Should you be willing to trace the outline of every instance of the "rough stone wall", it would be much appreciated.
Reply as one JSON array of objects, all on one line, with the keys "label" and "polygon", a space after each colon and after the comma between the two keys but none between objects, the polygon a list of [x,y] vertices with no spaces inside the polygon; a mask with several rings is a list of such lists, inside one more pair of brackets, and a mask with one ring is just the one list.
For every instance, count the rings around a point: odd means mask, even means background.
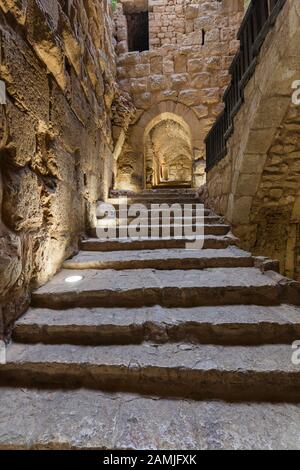
[{"label": "rough stone wall", "polygon": [[[157,48],[167,44],[176,44],[181,46],[196,45],[200,45],[207,41],[212,42],[216,42],[224,40],[230,41],[235,39],[235,32],[234,28],[228,28],[228,23],[223,23],[224,19],[219,17],[220,11],[215,1],[183,0],[149,0],[149,7],[150,11],[149,18],[150,42],[150,47]],[[222,7],[224,12],[228,8],[233,14],[230,19],[233,27],[236,20],[241,21],[234,16],[243,4],[237,0],[232,1],[222,0]]]},{"label": "rough stone wall", "polygon": [[[187,0],[120,0],[115,18],[116,23],[119,52],[128,52],[128,31],[125,13],[130,12],[149,11],[149,41],[150,49],[157,49],[164,45],[175,44],[180,46],[185,45],[200,45],[206,41],[218,40],[220,35],[226,35],[228,41],[236,38],[232,35],[232,31],[225,31],[219,21],[219,9],[216,3],[222,3],[223,11],[230,11],[234,16],[239,9],[243,6],[243,0],[217,0],[215,1]],[[231,17],[232,25],[237,18]]]},{"label": "rough stone wall", "polygon": [[[204,182],[205,156],[204,138],[222,109],[222,95],[229,81],[228,68],[237,49],[236,34],[244,13],[244,4],[242,0],[208,1],[201,0],[195,3],[191,1],[171,0],[154,0],[148,3],[153,10],[150,14],[150,19],[159,8],[159,15],[172,18],[169,8],[182,11],[184,28],[180,30],[178,44],[170,37],[163,38],[163,46],[150,44],[150,50],[141,53],[135,52],[126,52],[127,36],[126,21],[121,3],[115,15],[118,59],[118,77],[121,88],[131,95],[137,111],[129,129],[123,151],[116,156],[119,160],[119,177],[116,182],[120,189],[129,184],[131,190],[140,190],[145,182],[143,172],[144,151],[143,146],[144,132],[151,119],[164,112],[172,113],[181,117],[190,128],[192,136],[191,144],[194,154],[193,177],[194,185],[199,186]],[[154,30],[162,30],[165,26],[157,21]],[[115,138],[117,139],[120,131],[115,128]],[[203,39],[201,30],[206,31]],[[152,27],[150,21],[150,36]]]},{"label": "rough stone wall", "polygon": [[[185,33],[188,32],[192,32],[193,25],[189,22],[189,18],[194,19],[197,14],[194,10],[194,5],[188,6],[187,10],[184,10],[185,0],[150,0],[149,4],[152,8],[149,14],[149,27],[150,35],[149,40],[151,48],[158,48],[166,44],[177,44],[182,40]],[[195,5],[195,11],[199,5]]]},{"label": "rough stone wall", "polygon": [[111,131],[111,106],[115,96],[115,58],[110,5],[104,0],[0,0],[0,42],[1,46],[0,78],[6,85],[7,98],[6,105],[1,106],[0,162],[1,168],[0,195],[0,280],[1,334],[28,305],[31,289],[45,282],[61,265],[62,261],[77,249],[79,239],[93,221],[96,201],[106,195],[111,184],[113,161],[112,155],[113,147]]},{"label": "rough stone wall", "polygon": [[273,29],[269,34],[263,46],[255,73],[245,89],[245,102],[234,120],[234,133],[228,142],[228,155],[208,172],[206,193],[208,202],[215,211],[223,215],[233,225],[234,233],[241,238],[241,246],[252,251],[256,254],[279,259],[282,273],[300,280],[300,232],[299,228],[300,220],[299,180],[300,162],[300,107],[292,104],[293,82],[300,79],[300,58],[297,44],[300,40],[300,5],[298,0],[288,0]]},{"label": "rough stone wall", "polygon": [[271,146],[267,153],[259,185],[251,206],[250,222],[255,253],[267,253],[272,258],[279,259],[282,272],[291,277],[300,280],[300,192],[300,107],[291,106],[275,136]]},{"label": "rough stone wall", "polygon": [[127,19],[124,13],[124,7],[123,3],[119,2],[118,1],[114,15],[115,31],[115,35],[117,44],[116,45],[116,52],[119,54],[128,52],[129,49],[128,44],[128,28]]}]

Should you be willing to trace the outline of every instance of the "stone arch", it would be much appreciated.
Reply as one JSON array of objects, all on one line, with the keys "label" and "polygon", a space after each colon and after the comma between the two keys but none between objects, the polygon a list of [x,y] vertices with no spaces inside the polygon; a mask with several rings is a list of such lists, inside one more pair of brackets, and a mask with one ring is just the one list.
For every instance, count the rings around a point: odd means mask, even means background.
[{"label": "stone arch", "polygon": [[296,10],[296,5],[287,3],[279,16],[275,27],[269,34],[262,48],[254,74],[246,86],[244,104],[234,118],[234,131],[228,142],[228,155],[208,172],[207,180],[208,196],[215,211],[223,215],[231,223],[235,235],[239,237],[241,246],[257,255],[267,256],[279,260],[281,273],[300,280],[300,202],[299,198],[300,178],[300,107],[292,102],[293,82],[299,80],[300,68],[299,54],[297,48],[300,40],[299,15]]},{"label": "stone arch", "polygon": [[162,117],[171,117],[172,120],[180,124],[189,136],[192,156],[192,185],[198,187],[205,182],[205,171],[204,148],[203,138],[200,131],[201,127],[199,120],[195,112],[186,105],[169,100],[165,100],[154,105],[148,110],[144,111],[137,121],[130,125],[122,144],[119,149],[116,161],[116,168],[115,189],[139,192],[146,186],[145,169],[144,159],[145,155],[145,142],[144,138],[145,132],[161,121]]},{"label": "stone arch", "polygon": [[191,130],[185,121],[179,116],[169,112],[165,112],[160,114],[151,120],[144,130],[143,140],[144,152],[144,187],[155,187],[161,184],[168,185],[174,184],[179,185],[192,185],[193,152]]},{"label": "stone arch", "polygon": [[291,105],[274,137],[266,156],[260,178],[257,183],[257,189],[251,204],[249,216],[249,223],[253,233],[253,253],[259,255],[263,253],[272,258],[279,260],[281,272],[290,277],[300,280],[300,199],[299,195],[300,181],[300,107],[295,107]]},{"label": "stone arch", "polygon": [[200,150],[204,144],[199,137],[199,121],[194,111],[188,107],[181,103],[177,103],[173,101],[167,100],[154,105],[148,110],[144,112],[138,122],[133,127],[131,138],[132,143],[138,151],[143,151],[143,139],[145,130],[155,118],[159,118],[160,114],[169,113],[175,116],[183,122],[190,128],[192,144],[194,150]]},{"label": "stone arch", "polygon": [[[145,140],[153,128],[163,121],[171,120],[181,126],[189,137],[192,157],[192,175],[195,165],[195,161],[200,156],[203,158],[203,143],[199,137],[199,121],[193,110],[182,104],[168,100],[159,103],[143,113],[139,120],[132,128],[130,136],[130,142],[135,151],[137,159],[141,160],[143,164],[142,173],[142,187],[146,187],[147,184],[146,169]],[[205,164],[203,159],[203,168]]]}]

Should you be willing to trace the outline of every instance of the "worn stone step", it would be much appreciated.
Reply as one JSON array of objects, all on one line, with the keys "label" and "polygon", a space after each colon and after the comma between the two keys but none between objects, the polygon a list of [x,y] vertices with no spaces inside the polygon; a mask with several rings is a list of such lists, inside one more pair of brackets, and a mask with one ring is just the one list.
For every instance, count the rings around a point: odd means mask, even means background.
[{"label": "worn stone step", "polygon": [[[193,207],[196,207],[196,204],[202,204],[198,198],[194,197],[186,197],[178,196],[180,197],[170,196],[152,196],[154,197],[131,198],[131,197],[127,198],[127,202],[128,206],[136,204],[140,204],[148,208],[155,204],[172,206],[174,204],[178,205],[178,204],[182,207],[185,205],[193,205]],[[125,198],[113,198],[107,200],[107,204],[111,204],[118,209],[119,204],[124,204]],[[204,209],[208,212],[210,210]]]},{"label": "worn stone step", "polygon": [[169,188],[171,189],[151,190],[144,190],[139,193],[135,193],[130,191],[115,190],[111,190],[109,198],[112,199],[122,197],[126,197],[134,199],[138,198],[139,199],[146,199],[154,197],[162,197],[160,198],[168,197],[183,198],[187,197],[194,198],[199,198],[197,191],[193,189],[185,188],[179,190]]},{"label": "worn stone step", "polygon": [[[59,309],[79,307],[135,307],[159,305],[167,307],[188,307],[210,305],[239,304],[278,305],[281,301],[281,289],[279,284],[280,280],[274,279],[267,275],[263,275],[257,268],[214,268],[202,270],[174,270],[170,271],[146,269],[135,269],[119,271],[113,270],[63,270],[44,286],[33,293],[32,298],[33,306]],[[76,280],[79,275],[79,282],[72,283],[67,281]]]},{"label": "worn stone step", "polygon": [[[194,205],[199,204],[203,205],[199,198],[194,196],[184,195],[186,196],[166,195],[161,196],[159,195],[152,195],[154,196],[143,197],[145,196],[139,197],[124,197],[108,198],[106,203],[114,205],[117,207],[119,204],[123,204],[127,200],[128,205],[133,204],[140,204],[147,205],[147,207],[151,207],[151,204],[165,204],[169,205],[176,204],[182,205],[187,204],[192,204]],[[209,209],[204,208],[208,211]]]},{"label": "worn stone step", "polygon": [[70,388],[91,388],[111,391],[203,399],[257,400],[300,401],[300,367],[292,362],[292,345],[234,346],[216,346],[185,343],[160,344],[144,343],[140,345],[101,346],[53,345],[12,343],[6,351],[7,363],[0,366],[0,385],[19,386],[52,386]]},{"label": "worn stone step", "polygon": [[[91,238],[81,241],[81,249],[87,251],[99,251],[103,252],[112,251],[135,250],[149,250],[172,249],[184,249],[191,246],[191,241],[186,239],[168,238],[144,238],[138,240],[134,240],[129,238],[121,239],[105,239]],[[227,236],[222,236],[206,235],[204,239],[203,249],[225,249],[231,245],[236,244],[237,240],[235,237],[229,235]]]},{"label": "worn stone step", "polygon": [[126,198],[136,200],[136,199],[141,200],[148,200],[153,198],[156,199],[173,198],[177,200],[188,199],[195,199],[200,200],[199,195],[194,191],[187,191],[183,192],[169,191],[155,191],[140,193],[132,193],[128,192],[120,193],[115,193],[115,194],[111,192],[107,200],[107,201]]},{"label": "worn stone step", "polygon": [[233,246],[223,250],[188,250],[184,249],[164,250],[148,250],[113,252],[109,252],[81,251],[80,253],[64,263],[64,268],[69,269],[113,269],[117,270],[130,269],[172,269],[203,269],[217,267],[251,267],[254,263],[252,255]]},{"label": "worn stone step", "polygon": [[153,199],[156,200],[173,200],[177,201],[186,200],[200,201],[199,195],[194,191],[177,192],[173,191],[174,192],[166,191],[152,191],[152,192],[133,194],[135,193],[115,193],[117,194],[110,193],[110,195],[107,199],[108,202],[113,201],[120,199],[126,199],[136,201],[136,200],[143,201],[148,201]]},{"label": "worn stone step", "polygon": [[169,188],[171,189],[165,188],[166,189],[161,188],[163,189],[145,190],[141,191],[140,193],[136,193],[134,197],[142,197],[162,195],[162,196],[167,195],[174,195],[180,197],[184,197],[188,195],[188,196],[199,197],[197,190],[189,188],[183,188],[179,190],[175,188]]},{"label": "worn stone step", "polygon": [[234,450],[300,450],[300,406],[296,404],[276,403],[230,403],[222,401],[198,401],[166,399],[162,400],[154,397],[143,397],[131,394],[107,393],[95,390],[41,390],[30,388],[19,389],[3,387],[0,394],[0,450],[59,449],[90,450],[94,449],[137,450],[143,449],[162,450],[217,450],[221,449]]},{"label": "worn stone step", "polygon": [[170,192],[171,193],[178,193],[182,194],[189,193],[198,193],[198,191],[196,188],[179,186],[181,187],[171,187],[173,186],[163,187],[162,186],[158,188],[147,188],[143,189],[138,193],[134,193],[136,194],[155,193],[159,192],[160,193]]},{"label": "worn stone step", "polygon": [[[194,225],[199,222],[196,217],[185,217],[187,216],[179,217],[175,217],[172,214],[171,217],[164,220],[161,213],[159,217],[155,217],[154,222],[160,224],[167,222],[167,224],[184,225],[184,224],[189,225]],[[209,216],[205,216],[201,222],[202,225],[215,225],[219,225],[223,222],[220,222],[220,216],[211,215]],[[135,219],[137,218],[135,217],[122,218],[116,217],[116,221],[118,225],[125,225]],[[148,224],[152,223],[151,216],[145,218],[143,217],[139,217],[139,222],[144,225],[148,225]],[[97,220],[101,220],[105,219],[105,217],[97,217]],[[111,219],[106,218],[109,222]]]},{"label": "worn stone step", "polygon": [[193,188],[192,188],[192,184],[191,182],[181,181],[178,181],[174,182],[170,182],[160,183],[157,185],[151,186],[153,187],[149,190],[167,190],[171,188],[174,189],[178,190],[185,189],[195,189]]},{"label": "worn stone step", "polygon": [[[191,216],[196,217],[199,213],[196,208],[194,204],[192,210],[188,209],[184,210],[184,206],[181,206],[181,214],[178,215],[176,212],[173,212],[177,218],[179,216],[182,214],[182,216]],[[157,214],[158,210],[155,208],[151,207],[151,203],[146,203],[145,206],[147,210],[148,214],[148,217],[155,217]],[[158,213],[167,216],[170,214],[170,210],[167,208],[161,208]],[[201,215],[206,216],[210,216],[214,215],[210,210],[206,209],[201,213]],[[119,207],[116,203],[114,206],[114,210],[111,212],[115,212],[117,216],[119,216],[120,210],[119,211]],[[128,211],[129,209],[129,204],[128,206]],[[172,216],[172,211],[171,214]]]},{"label": "worn stone step", "polygon": [[[195,233],[209,235],[226,235],[230,232],[231,228],[230,226],[223,224],[211,224],[207,225],[197,224],[176,224],[178,225],[171,224],[167,224],[159,225],[150,223],[145,225],[143,224],[139,225],[139,230],[142,235],[150,237],[152,234],[162,236],[169,236],[173,238],[178,234],[191,234]],[[130,225],[119,224],[116,228],[116,236],[124,236],[124,232],[128,236],[130,232]],[[103,222],[103,226],[102,229],[111,227],[110,222]],[[94,230],[94,237],[97,233],[96,227]]]},{"label": "worn stone step", "polygon": [[167,309],[159,306],[139,308],[106,308],[57,310],[32,308],[16,323],[13,333],[14,342],[29,343],[95,345],[124,344],[137,344],[147,341],[154,341],[162,343],[183,341],[194,342],[203,344],[254,345],[273,343],[284,344],[291,344],[300,337],[300,308],[287,305],[270,307],[251,305],[233,305],[229,306],[184,308],[177,308]]}]

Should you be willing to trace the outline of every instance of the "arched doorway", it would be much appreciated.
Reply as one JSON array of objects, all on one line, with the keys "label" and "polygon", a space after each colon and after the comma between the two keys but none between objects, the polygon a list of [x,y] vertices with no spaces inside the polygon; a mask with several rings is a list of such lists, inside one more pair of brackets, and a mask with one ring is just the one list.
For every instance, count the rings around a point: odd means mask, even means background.
[{"label": "arched doorway", "polygon": [[159,103],[143,113],[139,119],[129,127],[127,134],[115,153],[116,164],[115,189],[138,192],[145,188],[149,188],[157,186],[185,186],[200,187],[205,181],[204,143],[199,131],[200,127],[199,121],[195,113],[185,105],[168,100]]},{"label": "arched doorway", "polygon": [[162,113],[152,120],[145,129],[144,136],[144,186],[147,188],[152,188],[164,186],[192,186],[193,161],[194,159],[193,153],[191,133],[189,127],[181,117],[171,113]]}]

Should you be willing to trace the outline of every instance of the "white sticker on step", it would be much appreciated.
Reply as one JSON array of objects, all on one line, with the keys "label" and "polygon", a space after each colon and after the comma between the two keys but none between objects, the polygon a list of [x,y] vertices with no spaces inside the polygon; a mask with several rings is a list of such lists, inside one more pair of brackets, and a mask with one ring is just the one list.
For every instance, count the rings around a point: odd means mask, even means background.
[{"label": "white sticker on step", "polygon": [[6,364],[6,345],[4,341],[0,341],[0,363],[1,365]]},{"label": "white sticker on step", "polygon": [[298,366],[300,365],[300,341],[298,340],[297,340],[292,343],[292,348],[294,351],[292,355],[292,364]]},{"label": "white sticker on step", "polygon": [[1,105],[5,105],[7,104],[6,93],[6,85],[4,81],[0,80],[0,103]]}]

